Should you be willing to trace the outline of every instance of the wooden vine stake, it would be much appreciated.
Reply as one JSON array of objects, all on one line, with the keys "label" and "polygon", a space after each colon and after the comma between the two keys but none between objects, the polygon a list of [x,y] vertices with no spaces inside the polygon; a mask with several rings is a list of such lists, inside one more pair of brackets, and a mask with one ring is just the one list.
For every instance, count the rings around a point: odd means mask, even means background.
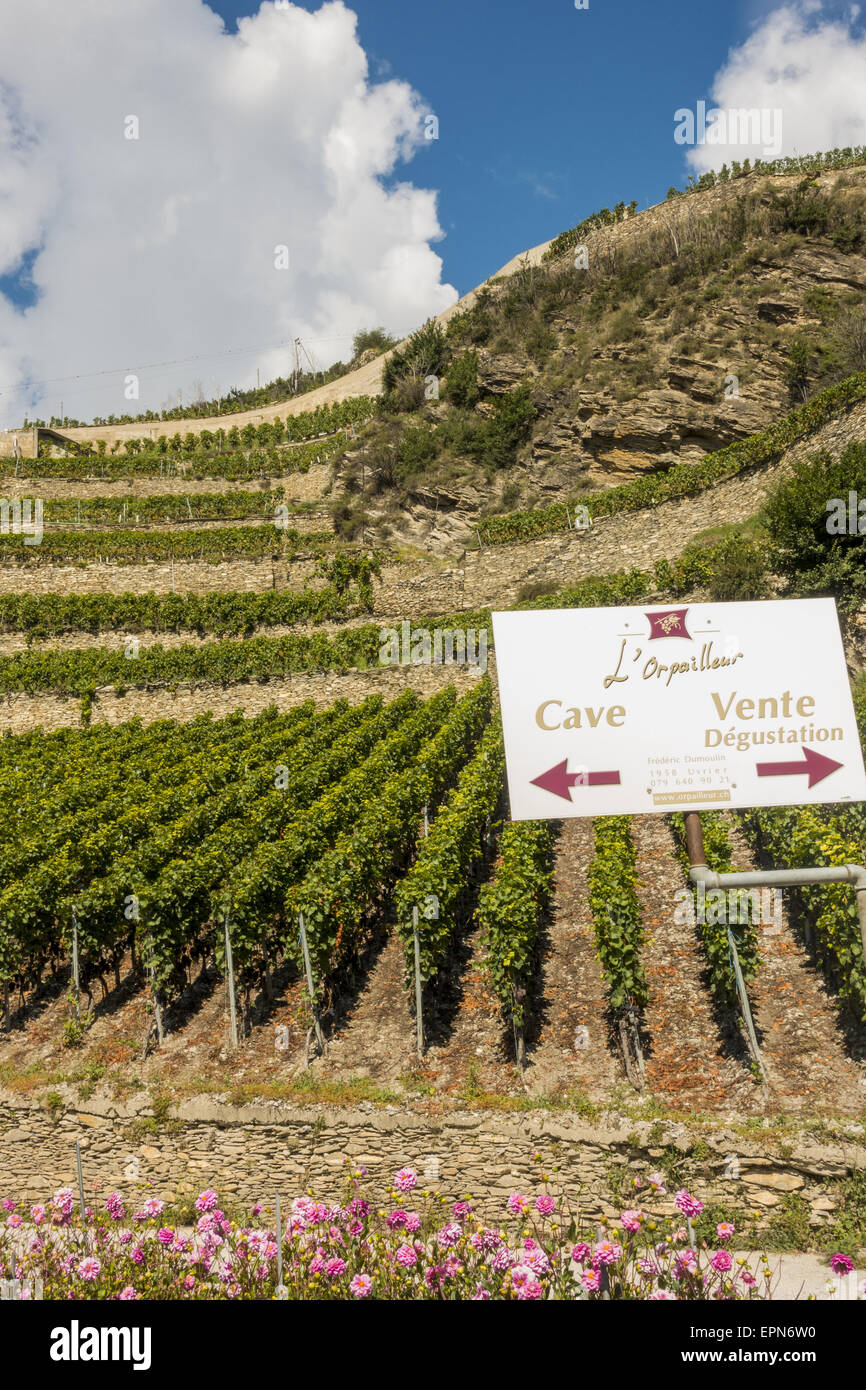
[{"label": "wooden vine stake", "polygon": [[286,1301],[288,1297],[288,1291],[283,1284],[283,1232],[282,1228],[280,1198],[278,1193],[275,1200],[276,1208],[277,1270],[277,1279],[276,1298],[281,1301]]},{"label": "wooden vine stake", "polygon": [[80,1145],[78,1139],[75,1142],[77,1174],[80,1204],[80,1212],[83,1226],[86,1226],[86,1215]]},{"label": "wooden vine stake", "polygon": [[74,909],[72,915],[72,974],[75,997],[75,1021],[80,1024],[80,985],[77,918]]},{"label": "wooden vine stake", "polygon": [[237,1014],[233,968],[233,961],[229,925],[229,918],[227,914],[225,922],[225,943],[226,975],[229,1003],[231,1040],[234,1048],[238,1048],[238,1037]]},{"label": "wooden vine stake", "polygon": [[162,1013],[157,994],[155,979],[155,968],[153,958],[153,949],[152,936],[148,932],[148,945],[149,967],[151,982],[151,991],[153,1003],[158,1045],[161,1046],[164,1040]]},{"label": "wooden vine stake", "polygon": [[4,1031],[10,1031],[11,1022],[10,1015],[9,988],[8,981],[4,981]]},{"label": "wooden vine stake", "polygon": [[[519,1070],[523,1073],[526,1065],[525,1038],[524,1027],[522,1023],[518,1024],[513,1012],[512,1017],[514,1034],[515,1052],[516,1059]],[[514,997],[515,1006],[517,1002],[513,984],[512,987],[512,993]]]},{"label": "wooden vine stake", "polygon": [[419,920],[419,913],[417,906],[412,909],[414,956],[415,990],[417,1041],[417,1051],[419,1060],[423,1059],[424,1051],[424,1038],[420,957]]},{"label": "wooden vine stake", "polygon": [[320,1055],[324,1055],[325,1048],[324,1039],[318,1016],[315,999],[315,993],[311,963],[303,913],[299,913],[299,931],[311,1008],[313,1016],[313,1024]]}]

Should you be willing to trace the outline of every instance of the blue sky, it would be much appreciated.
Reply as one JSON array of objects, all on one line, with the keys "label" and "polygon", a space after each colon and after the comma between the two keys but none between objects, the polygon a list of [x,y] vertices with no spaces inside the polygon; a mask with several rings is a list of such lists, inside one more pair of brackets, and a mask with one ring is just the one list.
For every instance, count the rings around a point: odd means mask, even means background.
[{"label": "blue sky", "polygon": [[[446,238],[435,247],[444,260],[444,278],[465,293],[518,252],[546,240],[600,208],[637,200],[640,209],[660,201],[672,184],[683,186],[689,173],[682,148],[673,143],[674,111],[707,97],[712,80],[728,55],[777,4],[761,0],[736,0],[715,4],[684,0],[590,0],[589,10],[576,11],[572,0],[439,0],[434,7],[407,0],[346,0],[359,17],[359,40],[370,58],[371,76],[402,78],[414,86],[440,120],[440,138],[399,173],[439,192],[439,216]],[[232,30],[238,17],[256,12],[258,5],[211,0],[211,6]],[[824,12],[846,14],[851,5],[829,3]]]},{"label": "blue sky", "polygon": [[[406,0],[342,0],[346,8],[313,0],[280,6],[243,0],[140,0],[128,7],[109,0],[59,6],[56,0],[5,0],[0,65],[0,425],[61,411],[83,419],[170,406],[286,374],[298,338],[318,368],[348,357],[356,330],[378,324],[403,337],[522,252],[619,200],[647,208],[702,169],[746,154],[741,145],[685,148],[674,141],[675,113],[699,103],[780,114],[780,152],[791,155],[866,142],[866,25],[853,0],[739,0],[701,5],[692,0],[591,0],[585,11],[570,0],[445,0],[432,7]],[[418,142],[420,115],[439,119],[439,139]],[[242,43],[233,40],[238,19],[248,17]],[[292,253],[278,266],[279,247]]]}]

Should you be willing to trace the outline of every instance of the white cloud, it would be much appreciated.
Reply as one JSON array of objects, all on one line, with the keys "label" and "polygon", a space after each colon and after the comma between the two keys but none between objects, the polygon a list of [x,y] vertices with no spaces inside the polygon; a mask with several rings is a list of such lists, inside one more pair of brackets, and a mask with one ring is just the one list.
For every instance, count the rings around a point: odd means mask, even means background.
[{"label": "white cloud", "polygon": [[[322,366],[348,354],[355,329],[380,323],[402,335],[457,299],[430,244],[441,238],[434,193],[395,179],[400,165],[423,146],[424,104],[402,80],[372,83],[352,12],[337,0],[314,12],[266,2],[231,35],[202,0],[103,0],[4,0],[0,54],[0,275],[14,274],[25,252],[41,247],[32,271],[40,299],[22,314],[0,295],[0,426],[18,423],[25,413],[49,415],[60,408],[82,419],[160,407],[171,390],[229,388],[287,372],[290,351],[275,346],[300,335]],[[124,370],[201,354],[201,361],[141,373],[140,404],[123,400]],[[275,247],[289,247],[290,269],[275,269]],[[139,118],[139,139],[123,137],[128,116]],[[263,349],[256,355],[219,356],[227,349]],[[109,376],[58,380],[113,368]]]},{"label": "white cloud", "polygon": [[[729,53],[726,63],[716,75],[711,90],[713,105],[723,111],[752,109],[781,112],[781,148],[766,155],[799,155],[866,143],[866,36],[861,31],[859,6],[852,4],[844,18],[832,15],[822,0],[804,0],[777,8],[761,22],[746,42]],[[737,144],[719,142],[693,146],[686,157],[694,171],[717,169],[724,163],[764,155],[763,143]],[[772,131],[772,121],[766,121],[765,130]]]}]

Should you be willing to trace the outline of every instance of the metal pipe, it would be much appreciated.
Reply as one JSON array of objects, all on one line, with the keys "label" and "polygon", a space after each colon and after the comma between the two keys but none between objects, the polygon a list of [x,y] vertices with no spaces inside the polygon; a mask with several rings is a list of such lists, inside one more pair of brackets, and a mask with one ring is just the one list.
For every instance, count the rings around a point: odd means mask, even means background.
[{"label": "metal pipe", "polygon": [[690,871],[690,878],[693,883],[720,889],[764,886],[793,887],[827,883],[847,883],[855,889],[863,958],[866,962],[866,867],[855,865],[828,867],[809,867],[793,869],[722,873],[711,871],[705,865],[695,864]]},{"label": "metal pipe", "polygon": [[866,868],[853,865],[775,870],[717,873],[702,865],[693,865],[689,873],[692,882],[715,888],[729,888],[759,886],[801,886],[811,884],[839,882],[851,883],[859,891],[866,891]]}]

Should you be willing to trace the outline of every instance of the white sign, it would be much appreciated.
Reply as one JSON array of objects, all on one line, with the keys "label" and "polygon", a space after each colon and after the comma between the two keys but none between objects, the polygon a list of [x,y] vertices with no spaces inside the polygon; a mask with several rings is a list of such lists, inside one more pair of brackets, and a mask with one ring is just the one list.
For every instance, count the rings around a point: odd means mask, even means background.
[{"label": "white sign", "polygon": [[517,820],[866,800],[866,778],[835,604],[830,598],[806,600],[493,613],[493,624],[512,817]]}]

